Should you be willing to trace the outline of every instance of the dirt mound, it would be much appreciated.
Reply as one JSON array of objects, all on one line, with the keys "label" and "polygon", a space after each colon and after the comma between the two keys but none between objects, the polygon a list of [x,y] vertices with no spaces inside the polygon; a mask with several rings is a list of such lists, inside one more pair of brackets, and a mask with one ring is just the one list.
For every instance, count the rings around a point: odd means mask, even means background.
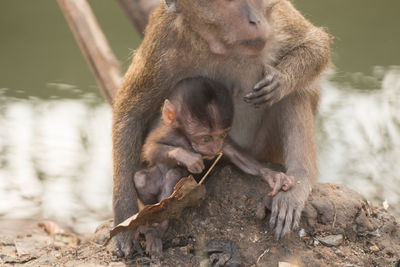
[{"label": "dirt mound", "polygon": [[[276,242],[267,224],[269,217],[262,221],[255,219],[256,205],[268,191],[267,185],[260,179],[244,175],[228,165],[216,170],[206,183],[207,192],[206,197],[200,206],[185,210],[181,219],[172,221],[164,240],[164,256],[160,259],[151,259],[139,254],[124,263],[142,266],[150,265],[155,266],[348,266],[398,266],[400,258],[400,226],[396,219],[383,209],[371,206],[364,198],[354,191],[340,185],[328,184],[316,184],[304,210],[300,228],[282,240]],[[112,224],[110,220],[97,229],[96,235],[78,236],[79,242],[64,233],[60,237],[50,236],[44,243],[36,242],[37,246],[31,253],[26,249],[23,255],[20,244],[27,244],[29,235],[1,237],[0,264],[23,264],[31,266],[44,266],[58,264],[65,266],[124,266],[113,254],[112,243],[106,247],[98,244],[103,242],[105,233],[110,229]],[[43,232],[30,234],[30,238],[41,236],[42,240],[47,235]]]},{"label": "dirt mound", "polygon": [[[241,260],[241,265],[232,264],[228,266],[249,266],[259,264],[259,266],[278,266],[279,262],[291,262],[301,266],[347,266],[394,266],[400,259],[400,226],[395,218],[382,209],[371,206],[360,194],[341,185],[327,184],[318,184],[314,186],[313,191],[303,213],[301,225],[298,230],[282,240],[275,241],[267,223],[269,218],[259,221],[254,218],[257,204],[268,191],[267,185],[259,179],[241,174],[233,168],[226,166],[218,171],[207,183],[207,197],[200,207],[186,210],[183,215],[181,220],[175,222],[168,233],[167,240],[181,235],[195,237],[197,242],[196,248],[197,254],[193,255],[189,253],[186,259],[180,263],[193,261],[192,257],[196,258],[197,262],[209,261],[213,254],[210,250],[210,241],[221,240],[228,240],[238,248]],[[230,253],[221,245],[219,254],[227,258]],[[223,260],[214,256],[214,262]]]}]

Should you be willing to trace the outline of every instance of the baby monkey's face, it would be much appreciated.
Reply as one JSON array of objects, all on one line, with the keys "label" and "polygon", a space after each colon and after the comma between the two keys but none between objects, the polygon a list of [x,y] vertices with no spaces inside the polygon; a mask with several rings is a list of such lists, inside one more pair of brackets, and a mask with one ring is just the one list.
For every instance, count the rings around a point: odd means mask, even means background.
[{"label": "baby monkey's face", "polygon": [[201,125],[197,125],[196,131],[192,131],[188,133],[188,137],[191,143],[193,149],[198,153],[202,154],[204,159],[212,160],[218,153],[222,151],[222,146],[223,148],[224,141],[228,134],[230,128],[220,129],[212,129],[205,127]]}]

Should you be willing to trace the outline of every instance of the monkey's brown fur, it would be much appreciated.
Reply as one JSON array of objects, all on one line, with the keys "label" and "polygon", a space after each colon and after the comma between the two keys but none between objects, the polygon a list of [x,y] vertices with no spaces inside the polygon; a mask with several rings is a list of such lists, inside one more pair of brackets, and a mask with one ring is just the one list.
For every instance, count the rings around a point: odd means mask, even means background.
[{"label": "monkey's brown fur", "polygon": [[[132,62],[114,102],[113,137],[114,179],[113,205],[116,225],[137,211],[136,193],[132,179],[134,174],[140,167],[140,153],[143,142],[149,130],[149,126],[159,114],[163,100],[168,96],[173,85],[183,78],[202,75],[223,82],[234,90],[235,117],[231,134],[232,139],[259,160],[283,164],[288,175],[294,176],[296,183],[294,188],[287,192],[279,192],[272,200],[271,226],[275,227],[276,237],[282,236],[297,226],[304,203],[311,190],[311,186],[317,175],[315,148],[314,126],[319,96],[318,78],[330,60],[330,38],[322,29],[312,26],[287,0],[265,1],[241,0],[251,5],[255,2],[262,7],[261,13],[267,18],[270,34],[262,52],[254,55],[242,53],[236,48],[225,54],[223,48],[230,48],[231,32],[219,31],[220,25],[233,25],[239,18],[233,17],[220,22],[218,10],[211,6],[224,0],[206,1],[177,0],[178,13],[170,12],[163,2],[152,15],[143,42],[135,54]],[[252,105],[244,102],[242,97],[252,91],[253,86],[264,79],[267,83],[276,78],[279,87],[262,108],[255,109]],[[117,235],[116,246],[126,254],[132,251],[131,233]],[[202,23],[206,17],[215,21],[214,25],[206,26]],[[221,48],[212,46],[213,42],[227,44]]]}]

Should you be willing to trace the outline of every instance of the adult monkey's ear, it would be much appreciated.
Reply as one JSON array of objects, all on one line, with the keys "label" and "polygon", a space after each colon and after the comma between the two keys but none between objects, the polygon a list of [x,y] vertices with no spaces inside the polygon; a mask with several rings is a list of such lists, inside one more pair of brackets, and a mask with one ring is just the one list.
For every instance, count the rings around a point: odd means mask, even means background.
[{"label": "adult monkey's ear", "polygon": [[178,10],[176,4],[177,0],[165,0],[165,2],[169,10],[174,13],[178,13]]}]

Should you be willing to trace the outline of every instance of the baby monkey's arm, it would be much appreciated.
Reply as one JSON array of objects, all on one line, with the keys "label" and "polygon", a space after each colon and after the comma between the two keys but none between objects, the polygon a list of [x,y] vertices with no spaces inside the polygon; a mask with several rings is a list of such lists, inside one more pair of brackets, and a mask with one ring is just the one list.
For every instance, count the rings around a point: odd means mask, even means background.
[{"label": "baby monkey's arm", "polygon": [[153,142],[145,145],[143,149],[143,159],[151,164],[158,163],[163,163],[169,165],[181,165],[186,167],[189,172],[194,173],[200,173],[205,169],[204,165],[203,160],[200,154],[192,152],[182,147]]},{"label": "baby monkey's arm", "polygon": [[268,183],[272,190],[269,194],[269,196],[274,196],[281,190],[286,191],[293,187],[294,183],[294,176],[288,176],[284,173],[275,171],[267,167],[266,165],[259,162],[249,155],[240,150],[238,146],[228,137],[225,140],[223,148],[223,152],[231,161],[234,164],[244,172],[248,174],[256,176],[260,176]]}]

